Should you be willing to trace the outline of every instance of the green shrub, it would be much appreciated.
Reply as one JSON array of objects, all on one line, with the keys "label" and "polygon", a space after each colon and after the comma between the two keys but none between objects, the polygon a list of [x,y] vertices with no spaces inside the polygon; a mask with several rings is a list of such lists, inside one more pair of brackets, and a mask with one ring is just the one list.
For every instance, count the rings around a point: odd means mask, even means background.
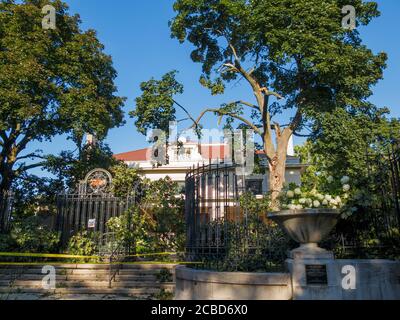
[{"label": "green shrub", "polygon": [[93,233],[84,231],[75,235],[69,240],[68,247],[68,253],[72,255],[91,256],[97,254],[98,250],[98,245],[99,233]]},{"label": "green shrub", "polygon": [[164,268],[160,270],[160,271],[156,276],[158,281],[162,283],[174,282],[173,281],[173,275],[168,268]]},{"label": "green shrub", "polygon": [[40,224],[39,219],[35,216],[30,216],[14,222],[9,237],[11,248],[20,252],[39,253],[50,253],[59,252],[60,234],[57,232],[53,232],[46,227]]},{"label": "green shrub", "polygon": [[160,289],[160,291],[152,295],[152,297],[153,299],[162,301],[169,300],[173,300],[174,296],[175,295],[171,292],[164,289]]},{"label": "green shrub", "polygon": [[9,234],[0,234],[0,252],[10,252],[14,250],[15,250],[15,243],[11,237],[11,235]]},{"label": "green shrub", "polygon": [[147,246],[145,239],[147,238],[146,231],[146,227],[145,227],[147,223],[146,216],[142,215],[138,207],[130,207],[125,213],[118,217],[114,217],[109,220],[106,224],[109,232],[115,233],[115,240],[118,244],[122,244],[126,248],[132,248],[136,252],[138,244],[145,247]]}]

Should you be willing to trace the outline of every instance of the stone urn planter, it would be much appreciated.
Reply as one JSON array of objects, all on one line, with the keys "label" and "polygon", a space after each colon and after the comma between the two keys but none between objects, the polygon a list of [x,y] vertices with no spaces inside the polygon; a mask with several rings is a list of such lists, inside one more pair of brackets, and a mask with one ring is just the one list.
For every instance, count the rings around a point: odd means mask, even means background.
[{"label": "stone urn planter", "polygon": [[294,240],[300,244],[300,247],[290,252],[289,257],[293,259],[333,259],[333,253],[319,247],[318,245],[332,230],[336,225],[340,216],[339,210],[322,208],[320,209],[286,210],[268,214],[268,217],[275,222]]}]

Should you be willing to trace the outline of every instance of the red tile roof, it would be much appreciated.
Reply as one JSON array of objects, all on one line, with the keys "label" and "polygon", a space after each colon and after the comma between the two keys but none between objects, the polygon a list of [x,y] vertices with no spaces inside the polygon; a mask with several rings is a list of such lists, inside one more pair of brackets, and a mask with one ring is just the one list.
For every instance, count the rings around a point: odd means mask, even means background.
[{"label": "red tile roof", "polygon": [[146,149],[142,149],[128,152],[124,153],[116,154],[114,156],[115,159],[122,161],[146,161],[150,159],[150,150],[152,149],[147,148]]},{"label": "red tile roof", "polygon": [[[204,160],[215,159],[223,159],[229,157],[229,149],[224,145],[206,145],[202,144],[200,147],[202,157]],[[142,149],[114,155],[114,158],[121,161],[133,161],[131,162],[140,161],[150,161],[151,151],[150,147],[145,149]]]}]

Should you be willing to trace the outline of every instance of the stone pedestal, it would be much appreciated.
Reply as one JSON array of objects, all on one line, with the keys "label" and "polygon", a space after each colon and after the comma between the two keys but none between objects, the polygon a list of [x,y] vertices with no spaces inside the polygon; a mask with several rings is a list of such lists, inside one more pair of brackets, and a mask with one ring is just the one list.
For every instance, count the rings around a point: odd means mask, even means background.
[{"label": "stone pedestal", "polygon": [[[400,262],[385,260],[337,260],[330,258],[332,253],[319,251],[321,253],[312,258],[309,251],[302,252],[298,248],[290,254],[290,258],[286,260],[286,265],[291,276],[293,296],[293,300],[396,300],[400,299]],[[326,278],[322,277],[318,280],[318,274],[313,280],[310,276],[310,271],[318,270],[326,270]],[[353,270],[353,274],[349,274],[349,270]],[[349,281],[353,284],[349,287]]]},{"label": "stone pedestal", "polygon": [[[313,258],[315,259],[309,258],[303,259],[286,259],[286,265],[288,270],[291,275],[292,279],[293,300],[324,300],[339,299],[341,291],[340,284],[340,273],[336,273],[335,259],[321,259]],[[313,282],[308,282],[311,276],[306,274],[312,268],[316,269],[319,268],[323,271],[320,273],[326,273],[325,277],[321,275],[319,276],[321,281],[316,276]],[[294,253],[293,255],[298,257],[300,254]]]},{"label": "stone pedestal", "polygon": [[335,262],[333,253],[320,247],[315,243],[310,243],[306,244],[302,244],[300,247],[289,252],[289,259],[286,260],[286,266],[290,273],[292,278],[293,300],[314,300],[337,299],[340,295],[340,287],[337,286],[340,282],[335,267]]},{"label": "stone pedestal", "polygon": [[322,248],[318,247],[318,244],[314,243],[309,243],[307,244],[302,244],[300,247],[289,252],[289,259],[298,260],[312,259],[313,260],[317,259],[320,260],[331,260],[335,259],[333,253],[329,251]]}]

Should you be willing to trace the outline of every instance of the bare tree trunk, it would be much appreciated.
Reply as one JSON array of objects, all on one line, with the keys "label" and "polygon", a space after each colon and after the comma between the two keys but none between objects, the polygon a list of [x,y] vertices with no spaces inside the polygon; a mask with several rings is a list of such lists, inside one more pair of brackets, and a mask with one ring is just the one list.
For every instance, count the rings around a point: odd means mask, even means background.
[{"label": "bare tree trunk", "polygon": [[[290,134],[284,134],[277,138],[277,150],[274,155],[269,161],[269,189],[271,193],[271,206],[273,210],[279,210],[279,204],[278,197],[282,190],[285,182],[286,163],[287,155],[287,150]],[[264,151],[267,152],[267,150]]]}]

